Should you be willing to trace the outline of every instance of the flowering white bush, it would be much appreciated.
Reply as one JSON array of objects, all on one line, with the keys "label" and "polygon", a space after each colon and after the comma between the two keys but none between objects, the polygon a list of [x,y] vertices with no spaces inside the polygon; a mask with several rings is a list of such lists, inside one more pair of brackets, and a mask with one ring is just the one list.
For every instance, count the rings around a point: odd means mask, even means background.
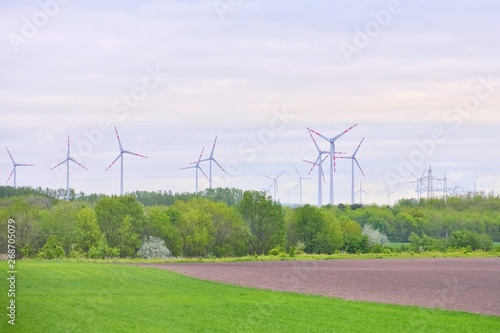
[{"label": "flowering white bush", "polygon": [[367,236],[369,239],[369,245],[370,247],[376,244],[379,244],[384,245],[390,242],[389,241],[388,236],[383,233],[367,224],[365,224],[362,231],[362,234]]},{"label": "flowering white bush", "polygon": [[139,256],[146,259],[159,259],[170,258],[172,255],[170,250],[166,246],[163,240],[157,237],[149,236],[150,237],[145,237],[144,241],[139,251]]}]

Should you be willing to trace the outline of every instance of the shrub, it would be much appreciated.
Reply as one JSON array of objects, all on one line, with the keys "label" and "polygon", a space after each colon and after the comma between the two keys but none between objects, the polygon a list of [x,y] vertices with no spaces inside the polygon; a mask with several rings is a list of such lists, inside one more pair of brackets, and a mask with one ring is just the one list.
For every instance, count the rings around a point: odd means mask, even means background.
[{"label": "shrub", "polygon": [[119,249],[115,247],[110,247],[107,242],[104,234],[101,234],[100,238],[96,245],[91,247],[87,253],[87,256],[93,259],[102,259],[115,257],[119,257],[120,253]]},{"label": "shrub", "polygon": [[286,250],[280,245],[278,245],[269,251],[269,255],[275,256],[282,255],[286,255]]},{"label": "shrub", "polygon": [[487,251],[491,251],[493,248],[493,240],[489,235],[485,234],[480,234],[474,231],[468,230],[457,230],[452,233],[450,240],[451,247],[458,248],[466,248],[468,245],[472,251],[480,250]]},{"label": "shrub", "polygon": [[305,250],[306,245],[305,244],[303,241],[300,240],[296,242],[295,249],[295,253],[298,255],[303,254]]},{"label": "shrub", "polygon": [[65,256],[65,252],[58,240],[56,236],[52,235],[47,239],[46,243],[43,247],[39,252],[37,256],[38,258],[43,259],[57,259],[64,258]]},{"label": "shrub", "polygon": [[368,245],[371,247],[375,245],[376,244],[382,245],[382,246],[390,242],[389,241],[388,236],[383,233],[367,224],[365,224],[362,231],[362,234],[368,237]]},{"label": "shrub", "polygon": [[171,251],[167,248],[164,241],[160,238],[152,236],[146,236],[142,245],[139,251],[139,256],[145,259],[163,259],[172,257]]}]

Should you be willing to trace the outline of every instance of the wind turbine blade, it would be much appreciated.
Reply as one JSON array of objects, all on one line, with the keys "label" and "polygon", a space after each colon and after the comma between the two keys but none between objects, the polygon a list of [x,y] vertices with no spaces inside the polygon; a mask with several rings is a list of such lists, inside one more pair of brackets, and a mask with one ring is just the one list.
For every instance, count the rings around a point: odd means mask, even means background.
[{"label": "wind turbine blade", "polygon": [[275,180],[274,179],[268,176],[264,175],[261,175],[271,180]]},{"label": "wind turbine blade", "polygon": [[67,151],[67,159],[71,158],[70,157],[70,136],[68,135]]},{"label": "wind turbine blade", "polygon": [[330,139],[327,137],[323,135],[318,132],[311,129],[307,127],[306,128],[311,132],[312,132],[326,140],[326,141],[330,142]]},{"label": "wind turbine blade", "polygon": [[56,168],[64,163],[68,161],[68,159],[65,159],[65,160],[55,166],[50,169],[51,170],[55,169]]},{"label": "wind turbine blade", "polygon": [[279,178],[285,171],[285,170],[281,172],[275,179],[275,180]]},{"label": "wind turbine blade", "polygon": [[227,173],[223,167],[213,158],[212,159],[223,172],[227,174]]},{"label": "wind turbine blade", "polygon": [[408,170],[411,175],[418,181],[419,181],[419,177],[418,179],[412,172]]},{"label": "wind turbine blade", "polygon": [[331,141],[335,141],[336,140],[348,132],[353,128],[358,125],[356,124],[354,124],[354,125],[345,130],[341,133],[331,139]]},{"label": "wind turbine blade", "polygon": [[115,131],[119,145],[120,151],[124,151],[123,150],[121,142],[116,126],[114,126]]},{"label": "wind turbine blade", "polygon": [[7,183],[8,183],[14,173],[15,169],[15,167],[14,167],[11,173],[6,182]]},{"label": "wind turbine blade", "polygon": [[297,168],[295,166],[295,170],[297,174],[299,177],[300,178],[302,177],[300,175]]},{"label": "wind turbine blade", "polygon": [[365,175],[361,167],[356,158],[353,158],[353,159],[356,163],[359,169],[365,178]]},{"label": "wind turbine blade", "polygon": [[204,151],[204,147],[203,147],[198,160],[197,164],[199,164],[201,162],[201,158]]},{"label": "wind turbine blade", "polygon": [[205,173],[201,168],[200,166],[196,166],[196,168],[198,168],[200,170],[207,180],[209,180],[209,179]]},{"label": "wind turbine blade", "polygon": [[123,153],[120,153],[116,159],[111,162],[111,164],[107,167],[105,171],[108,171],[106,170],[110,169],[111,165],[112,167],[116,161],[121,157]]},{"label": "wind turbine blade", "polygon": [[217,139],[217,136],[216,136],[214,141],[212,149],[210,154],[210,158],[213,158],[213,155]]},{"label": "wind turbine blade", "polygon": [[34,166],[36,165],[28,164],[16,164],[16,166]]},{"label": "wind turbine blade", "polygon": [[88,170],[86,167],[79,163],[75,160],[73,158],[69,158],[69,160],[75,163],[81,167],[86,170]]},{"label": "wind turbine blade", "polygon": [[196,166],[190,166],[186,167],[180,168],[180,170],[189,169],[196,168]]},{"label": "wind turbine blade", "polygon": [[309,175],[317,164],[317,162],[320,158],[320,155],[318,155],[318,159],[317,157],[316,162],[313,162],[308,160],[302,159],[303,162],[304,160],[304,162],[312,164],[312,166],[308,173],[308,175]]},{"label": "wind turbine blade", "polygon": [[312,135],[311,132],[311,130],[306,127],[308,130],[308,132],[319,154],[321,151],[321,150],[318,145],[316,141]]},{"label": "wind turbine blade", "polygon": [[295,189],[298,187],[302,179],[301,177],[298,182],[294,188]]},{"label": "wind turbine blade", "polygon": [[125,150],[123,150],[122,153],[125,153],[140,157],[144,158],[148,158],[149,157],[140,154]]},{"label": "wind turbine blade", "polygon": [[359,149],[365,138],[363,137],[361,141],[358,146],[354,152],[352,156],[354,157],[354,155],[355,157]]},{"label": "wind turbine blade", "polygon": [[16,164],[10,152],[6,146],[6,149],[9,155],[14,166],[16,165]]}]

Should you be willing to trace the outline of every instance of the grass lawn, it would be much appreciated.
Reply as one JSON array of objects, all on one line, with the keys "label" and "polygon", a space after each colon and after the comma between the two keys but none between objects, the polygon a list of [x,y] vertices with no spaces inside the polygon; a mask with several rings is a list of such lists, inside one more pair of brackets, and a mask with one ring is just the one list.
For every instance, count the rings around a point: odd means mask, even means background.
[{"label": "grass lawn", "polygon": [[[7,280],[2,278],[0,284],[2,292],[0,299],[2,312],[0,326],[0,331],[25,332],[258,332],[465,332],[500,332],[500,317],[474,315],[467,313],[349,301],[324,297],[267,291],[226,285],[194,279],[158,269],[129,266],[121,264],[61,261],[19,261],[17,265],[16,300],[16,327],[7,324]],[[7,265],[2,260],[0,267],[6,277]]]}]

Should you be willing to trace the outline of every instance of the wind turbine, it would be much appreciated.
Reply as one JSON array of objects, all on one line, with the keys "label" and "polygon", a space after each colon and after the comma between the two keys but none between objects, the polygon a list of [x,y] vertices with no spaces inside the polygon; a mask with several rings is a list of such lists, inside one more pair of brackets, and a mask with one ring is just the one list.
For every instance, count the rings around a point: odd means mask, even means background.
[{"label": "wind turbine", "polygon": [[330,158],[331,156],[330,165],[330,204],[333,205],[334,203],[334,193],[333,180],[334,166],[336,162],[335,159],[335,141],[352,129],[352,128],[356,126],[358,124],[355,124],[349,128],[345,130],[341,133],[333,137],[329,138],[309,128],[307,128],[309,131],[314,133],[330,143]]},{"label": "wind turbine", "polygon": [[206,174],[204,172],[199,165],[202,160],[201,159],[204,149],[203,147],[202,150],[197,161],[191,163],[191,164],[195,164],[194,166],[190,166],[182,168],[180,170],[189,169],[195,168],[196,170],[196,195],[198,192],[198,170],[200,170],[208,181],[208,178]]},{"label": "wind turbine", "polygon": [[410,174],[417,180],[409,182],[412,183],[417,183],[417,189],[416,187],[417,197],[420,202],[422,192],[425,185],[423,181],[424,177],[424,173],[425,174],[427,170],[426,168],[422,174],[421,178],[416,177],[411,171]]},{"label": "wind turbine", "polygon": [[116,159],[107,167],[105,171],[109,170],[119,158],[121,163],[120,176],[120,195],[123,195],[123,155],[126,154],[134,155],[140,157],[144,158],[148,158],[149,157],[139,154],[126,150],[123,149],[119,135],[116,126],[114,126],[117,138],[119,144],[120,152]]},{"label": "wind turbine", "polygon": [[197,161],[199,162],[194,162],[191,164],[198,163],[208,161],[209,161],[209,188],[212,189],[212,161],[216,163],[219,168],[225,173],[227,174],[227,173],[224,169],[217,161],[213,156],[216,143],[217,139],[217,136],[216,136],[214,141],[212,149],[209,157],[205,159],[201,160]]},{"label": "wind turbine", "polygon": [[289,188],[287,192],[286,191],[288,202],[288,206],[290,206],[290,197],[293,197],[292,190],[292,188]]},{"label": "wind turbine", "polygon": [[263,175],[263,176],[272,180],[273,182],[271,186],[275,187],[274,188],[274,195],[273,200],[277,202],[276,197],[278,189],[277,179],[286,171],[284,169],[278,176],[274,178],[268,177],[270,176]]},{"label": "wind turbine", "polygon": [[9,177],[6,182],[7,184],[8,182],[12,176],[13,174],[14,176],[13,182],[14,188],[18,187],[16,185],[16,168],[19,166],[34,166],[36,165],[28,164],[24,164],[16,163],[13,158],[10,152],[6,146],[6,149],[11,159],[13,165],[13,169]]},{"label": "wind turbine", "polygon": [[56,168],[66,162],[66,177],[67,175],[66,184],[66,197],[68,201],[69,199],[69,162],[71,161],[75,163],[81,167],[86,170],[88,170],[86,167],[79,163],[77,161],[70,157],[70,136],[68,135],[67,155],[67,158],[60,163],[50,169],[51,170],[55,169]]},{"label": "wind turbine", "polygon": [[[302,160],[308,163],[313,164],[311,168],[308,173],[308,176],[312,171],[313,169],[317,164],[318,168],[318,207],[322,207],[322,186],[321,177],[325,182],[322,166],[322,162],[328,157],[329,153],[329,152],[321,150],[318,145],[316,141],[312,135],[310,130],[308,128],[308,132],[313,142],[318,153],[318,155],[315,161],[316,162],[312,162],[307,160]],[[323,154],[326,154],[325,158],[321,158]]]},{"label": "wind turbine", "polygon": [[354,203],[354,198],[355,194],[354,187],[354,163],[356,163],[359,169],[365,178],[365,175],[362,169],[359,164],[358,160],[356,159],[356,155],[360,147],[364,140],[364,138],[363,138],[354,152],[352,156],[340,157],[338,158],[342,158],[351,159],[352,163],[352,172],[351,191],[351,205],[355,204]]},{"label": "wind turbine", "polygon": [[387,196],[388,204],[390,207],[390,195],[394,193],[395,192],[389,191],[390,190],[386,188]]},{"label": "wind turbine", "polygon": [[355,194],[359,193],[359,203],[361,206],[362,202],[362,193],[368,194],[370,193],[368,193],[362,189],[362,183],[360,180],[360,183],[359,190],[355,192]]},{"label": "wind turbine", "polygon": [[295,188],[297,188],[297,186],[300,186],[299,191],[300,189],[300,197],[299,202],[300,200],[300,205],[302,205],[302,180],[307,179],[313,179],[311,178],[305,177],[301,177],[300,173],[298,171],[296,167],[295,169],[297,174],[299,178],[299,180]]}]

